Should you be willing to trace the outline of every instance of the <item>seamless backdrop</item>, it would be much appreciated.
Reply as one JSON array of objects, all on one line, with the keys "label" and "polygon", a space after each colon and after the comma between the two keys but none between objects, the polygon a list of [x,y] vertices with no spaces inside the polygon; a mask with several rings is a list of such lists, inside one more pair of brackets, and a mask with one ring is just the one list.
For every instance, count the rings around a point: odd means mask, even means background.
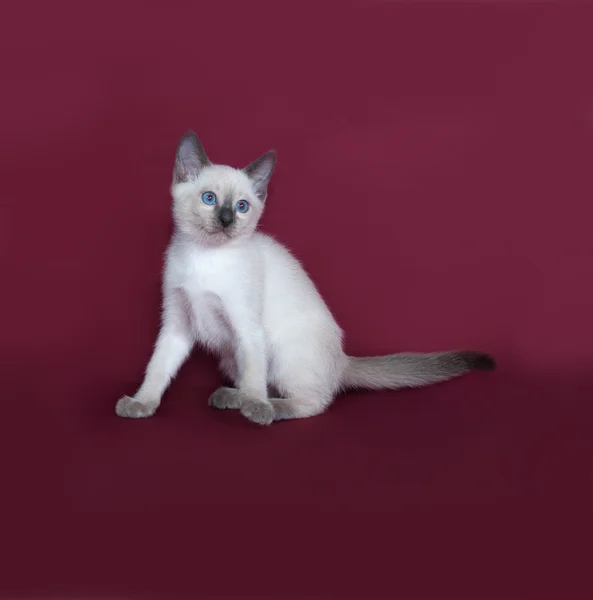
[{"label": "seamless backdrop", "polygon": [[[495,599],[588,598],[592,515],[592,284],[593,8],[587,3],[483,2],[468,3],[332,2],[33,2],[5,5],[0,26],[2,81],[0,154],[1,380],[1,596],[8,598],[318,598]],[[242,167],[272,146],[280,155],[262,228],[289,246],[307,267],[345,331],[349,354],[474,347],[494,353],[500,369],[422,390],[348,395],[322,417],[259,429],[234,414],[210,410],[205,401],[218,382],[214,362],[197,351],[181,371],[156,417],[139,423],[115,418],[114,402],[139,384],[157,331],[162,256],[171,232],[169,186],[177,140],[189,128],[196,130],[212,159]]]}]

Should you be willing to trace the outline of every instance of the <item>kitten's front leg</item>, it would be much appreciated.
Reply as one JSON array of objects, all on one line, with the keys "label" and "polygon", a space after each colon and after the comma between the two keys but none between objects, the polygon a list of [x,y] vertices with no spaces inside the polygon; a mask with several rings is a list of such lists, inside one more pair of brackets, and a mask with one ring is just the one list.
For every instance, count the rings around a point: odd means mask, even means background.
[{"label": "kitten's front leg", "polygon": [[237,363],[239,370],[239,376],[236,388],[221,387],[209,399],[209,405],[218,408],[238,408],[244,416],[253,422],[263,425],[269,425],[274,419],[274,410],[267,398],[267,356],[263,330],[251,326],[248,331],[239,334],[237,341]]},{"label": "kitten's front leg", "polygon": [[116,414],[121,417],[132,418],[139,418],[152,416],[159,406],[164,392],[191,350],[193,344],[193,340],[182,302],[177,298],[168,298],[164,311],[163,324],[155,345],[155,349],[147,367],[144,381],[134,397],[125,396],[119,400],[116,406]]}]

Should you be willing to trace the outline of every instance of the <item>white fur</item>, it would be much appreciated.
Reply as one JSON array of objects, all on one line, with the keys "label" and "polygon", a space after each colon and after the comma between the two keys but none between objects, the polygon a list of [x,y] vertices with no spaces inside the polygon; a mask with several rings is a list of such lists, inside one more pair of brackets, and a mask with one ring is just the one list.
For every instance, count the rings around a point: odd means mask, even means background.
[{"label": "white fur", "polygon": [[172,307],[174,323],[180,319],[178,312],[189,316],[190,338],[225,358],[237,360],[237,387],[265,400],[270,386],[285,397],[315,396],[327,403],[339,387],[346,361],[341,349],[341,332],[317,290],[296,259],[282,246],[269,237],[256,233],[246,239],[213,248],[200,246],[180,237],[175,237],[168,251],[165,272],[165,298],[171,298],[165,305]]}]

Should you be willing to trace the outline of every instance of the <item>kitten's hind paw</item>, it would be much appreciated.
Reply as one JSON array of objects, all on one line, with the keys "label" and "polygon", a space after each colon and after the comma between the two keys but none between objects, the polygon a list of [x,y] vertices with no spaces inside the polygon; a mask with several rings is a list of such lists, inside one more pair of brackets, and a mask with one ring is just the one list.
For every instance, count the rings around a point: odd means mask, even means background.
[{"label": "kitten's hind paw", "polygon": [[238,409],[241,405],[241,393],[236,388],[222,387],[213,392],[208,401],[209,406],[219,409]]},{"label": "kitten's hind paw", "polygon": [[147,402],[139,402],[128,396],[124,396],[117,402],[115,411],[118,416],[125,418],[144,418],[152,416],[158,407],[159,404]]},{"label": "kitten's hind paw", "polygon": [[275,415],[274,409],[272,405],[269,401],[256,400],[251,398],[246,398],[241,402],[240,411],[248,420],[261,425],[269,425],[274,421]]}]

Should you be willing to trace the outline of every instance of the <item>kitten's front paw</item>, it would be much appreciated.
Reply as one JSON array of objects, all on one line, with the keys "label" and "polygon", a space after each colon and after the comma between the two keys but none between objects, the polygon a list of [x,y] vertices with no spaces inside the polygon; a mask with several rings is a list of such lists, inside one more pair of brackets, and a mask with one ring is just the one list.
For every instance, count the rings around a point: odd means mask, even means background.
[{"label": "kitten's front paw", "polygon": [[250,398],[246,398],[241,402],[240,411],[248,420],[261,425],[270,425],[274,420],[275,414],[274,409],[271,403],[267,401],[257,400]]},{"label": "kitten's front paw", "polygon": [[137,401],[130,397],[124,396],[117,402],[115,411],[118,416],[125,418],[143,418],[152,416],[155,412],[158,406],[156,403],[146,403]]},{"label": "kitten's front paw", "polygon": [[214,392],[210,397],[208,401],[209,406],[219,409],[238,409],[241,405],[241,398],[240,393],[237,389],[226,387],[221,387]]}]

